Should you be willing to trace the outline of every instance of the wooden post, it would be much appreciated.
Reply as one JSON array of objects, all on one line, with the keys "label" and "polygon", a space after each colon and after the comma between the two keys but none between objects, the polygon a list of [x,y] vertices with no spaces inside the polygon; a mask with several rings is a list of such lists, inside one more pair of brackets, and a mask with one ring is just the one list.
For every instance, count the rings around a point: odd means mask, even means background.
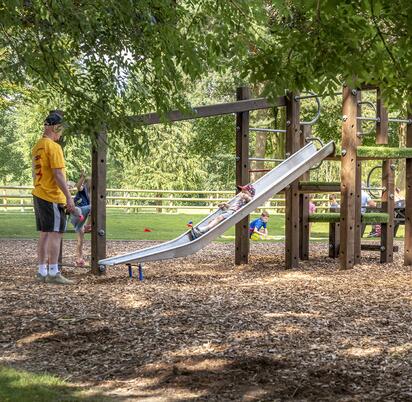
[{"label": "wooden post", "polygon": [[[285,216],[286,220],[285,225],[285,265],[286,269],[297,268],[299,263],[299,180],[295,180],[285,191]],[[300,144],[300,123],[299,125],[300,105],[299,100],[295,100],[296,93],[288,92],[286,102],[286,157],[290,156],[294,153],[299,150]]]},{"label": "wooden post", "polygon": [[[340,223],[329,223],[329,257],[334,259],[339,257],[340,243]],[[336,209],[330,209],[330,212],[337,212]]]},{"label": "wooden post", "polygon": [[107,167],[106,163],[107,151],[107,133],[103,131],[95,135],[95,142],[92,147],[92,180],[91,203],[92,233],[91,231],[91,267],[92,273],[97,274],[101,273],[99,269],[98,261],[106,257],[106,175]]},{"label": "wooden post", "polygon": [[[299,194],[300,214],[300,237],[299,258],[302,260],[309,260],[309,246],[310,234],[309,211],[309,194],[301,193]],[[312,131],[312,127],[308,125],[301,125],[300,127],[302,134],[300,137],[300,148],[303,148],[306,144],[305,139],[311,136]],[[301,176],[300,180],[305,181],[310,181],[310,171],[308,171]]]},{"label": "wooden post", "polygon": [[[361,203],[362,199],[361,197],[362,189],[362,165],[360,160],[356,160],[356,173],[355,196],[355,214],[354,247],[354,264],[360,264],[361,252],[362,228],[362,212],[361,214],[362,207]],[[356,134],[356,142],[357,146],[362,145],[362,136],[357,134],[362,132],[362,121],[357,119]],[[356,94],[357,112],[356,116],[362,116],[362,108],[360,103],[362,99],[362,94],[359,89]]]},{"label": "wooden post", "polygon": [[[405,165],[406,178],[405,183],[405,225],[404,248],[404,265],[412,265],[412,158],[407,158]],[[412,124],[408,124],[406,132],[406,147],[412,147]],[[408,115],[408,119],[412,119],[412,105],[409,105]]]},{"label": "wooden post", "polygon": [[[381,237],[380,260],[381,263],[393,262],[394,221],[394,211],[395,203],[394,196],[395,192],[394,179],[394,173],[391,167],[393,162],[389,159],[382,161],[382,185],[385,189],[382,193],[382,212],[387,212],[389,216],[388,223],[381,223]],[[383,100],[382,100],[379,88],[377,91],[377,117],[381,120],[377,122],[376,143],[384,145],[388,143],[389,139],[388,132],[388,114],[383,104]]]},{"label": "wooden post", "polygon": [[356,134],[357,128],[357,91],[347,86],[343,87],[343,114],[342,137],[341,176],[341,194],[340,243],[340,253],[341,269],[347,269],[353,267],[355,262],[355,245],[356,197],[356,173],[357,167],[356,160],[357,138]]},{"label": "wooden post", "polygon": [[[236,185],[244,185],[249,183],[249,111],[236,113]],[[249,249],[250,245],[249,238],[249,215],[235,225],[235,265],[248,264]],[[250,98],[250,89],[247,87],[237,88],[237,100],[245,100]]]}]

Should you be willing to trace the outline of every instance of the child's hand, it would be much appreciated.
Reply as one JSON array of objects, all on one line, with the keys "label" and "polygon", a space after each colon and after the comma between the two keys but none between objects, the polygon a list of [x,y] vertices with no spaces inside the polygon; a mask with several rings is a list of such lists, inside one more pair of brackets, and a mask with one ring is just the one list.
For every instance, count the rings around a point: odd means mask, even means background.
[{"label": "child's hand", "polygon": [[221,203],[217,205],[219,206],[218,207],[223,210],[226,209],[230,208],[229,207],[229,204],[227,203]]}]

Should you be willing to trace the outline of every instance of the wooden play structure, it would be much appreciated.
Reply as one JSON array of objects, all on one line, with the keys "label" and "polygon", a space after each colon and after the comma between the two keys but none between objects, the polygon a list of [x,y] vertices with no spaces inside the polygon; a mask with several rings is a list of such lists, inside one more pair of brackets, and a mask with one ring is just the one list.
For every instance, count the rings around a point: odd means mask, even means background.
[{"label": "wooden play structure", "polygon": [[[362,247],[361,242],[362,223],[380,223],[382,227],[381,244],[371,248],[380,252],[381,263],[391,262],[393,258],[394,218],[394,182],[393,159],[406,158],[405,221],[405,265],[412,265],[412,114],[406,119],[389,119],[381,98],[378,88],[365,85],[357,90],[343,86],[342,135],[340,155],[328,158],[341,161],[341,183],[323,183],[310,181],[310,173],[305,174],[285,189],[285,268],[296,268],[301,260],[309,259],[309,223],[321,221],[330,223],[330,247],[329,256],[335,258],[339,256],[342,270],[350,268],[360,261]],[[311,126],[317,118],[309,122],[301,122],[300,117],[300,103],[302,99],[315,98],[319,104],[318,95],[302,95],[290,92],[270,102],[264,98],[250,99],[250,90],[246,86],[237,89],[237,102],[195,107],[191,113],[186,114],[175,110],[163,117],[155,113],[129,117],[137,125],[148,125],[194,119],[236,113],[236,185],[244,185],[250,182],[250,160],[257,160],[249,155],[249,132],[254,129],[249,126],[249,115],[252,110],[286,107],[286,128],[271,130],[277,132],[284,132],[286,136],[285,158],[300,150],[308,141],[318,141],[311,134]],[[106,168],[107,132],[97,133],[92,153],[92,243],[92,271],[97,274],[102,271],[97,261],[106,258]],[[362,160],[382,159],[382,208],[380,212],[361,214],[361,176]],[[309,215],[309,193],[341,192],[341,207],[339,212]],[[249,249],[249,216],[236,225],[235,236],[235,261],[236,265],[248,263]],[[407,124],[407,134],[406,149],[388,148],[388,126],[390,122]],[[372,118],[362,116],[362,90],[375,90],[377,94],[377,115]],[[376,124],[376,147],[362,147],[362,129],[361,122],[365,120],[373,120]]]}]

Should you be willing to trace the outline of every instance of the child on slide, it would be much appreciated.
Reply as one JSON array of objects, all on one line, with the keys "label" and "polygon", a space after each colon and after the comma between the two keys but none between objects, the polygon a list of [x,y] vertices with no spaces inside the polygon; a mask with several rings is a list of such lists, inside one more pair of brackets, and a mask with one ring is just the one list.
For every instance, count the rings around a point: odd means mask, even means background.
[{"label": "child on slide", "polygon": [[233,204],[226,203],[218,204],[219,208],[224,212],[215,218],[205,226],[194,227],[191,231],[192,238],[195,239],[201,236],[224,220],[232,215],[238,210],[251,201],[255,194],[255,188],[250,184],[243,186],[236,186],[240,191],[235,200]]}]

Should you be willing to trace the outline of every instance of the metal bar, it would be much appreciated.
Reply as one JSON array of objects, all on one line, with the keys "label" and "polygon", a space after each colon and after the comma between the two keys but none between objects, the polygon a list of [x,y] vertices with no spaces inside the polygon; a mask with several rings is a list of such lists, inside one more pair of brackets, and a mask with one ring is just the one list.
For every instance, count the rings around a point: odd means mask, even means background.
[{"label": "metal bar", "polygon": [[276,133],[286,133],[286,130],[281,129],[277,129],[261,128],[249,128],[249,131],[261,132]]},{"label": "metal bar", "polygon": [[368,121],[374,121],[378,123],[380,122],[380,118],[378,117],[371,117],[359,116],[358,115],[357,120]]},{"label": "metal bar", "polygon": [[295,96],[295,100],[309,99],[311,98],[322,97],[335,96],[342,95],[342,93],[340,92],[333,92],[335,93],[325,94],[315,94],[305,95]]},{"label": "metal bar", "polygon": [[[236,114],[236,185],[246,185],[249,181],[249,173],[250,167],[248,159],[249,157],[249,111],[243,111]],[[247,264],[248,260],[250,244],[249,239],[249,215],[248,215],[235,225],[235,265]],[[247,87],[237,88],[237,99],[238,101],[250,98],[250,89]]]},{"label": "metal bar", "polygon": [[191,113],[178,111],[179,110],[172,111],[162,116],[157,113],[151,113],[129,117],[130,121],[138,125],[140,124],[147,125],[186,120],[228,114],[245,112],[253,110],[266,109],[274,107],[278,107],[285,106],[286,103],[284,95],[276,99],[272,104],[266,99],[262,98],[242,100],[239,100],[235,102],[202,106],[194,107]]},{"label": "metal bar", "polygon": [[412,124],[412,119],[402,119],[392,118],[388,118],[388,122],[403,123],[405,123],[409,125]]},{"label": "metal bar", "polygon": [[256,161],[273,162],[282,162],[285,160],[283,159],[279,159],[263,158],[258,158],[252,157],[248,159],[250,160],[248,161]]}]

